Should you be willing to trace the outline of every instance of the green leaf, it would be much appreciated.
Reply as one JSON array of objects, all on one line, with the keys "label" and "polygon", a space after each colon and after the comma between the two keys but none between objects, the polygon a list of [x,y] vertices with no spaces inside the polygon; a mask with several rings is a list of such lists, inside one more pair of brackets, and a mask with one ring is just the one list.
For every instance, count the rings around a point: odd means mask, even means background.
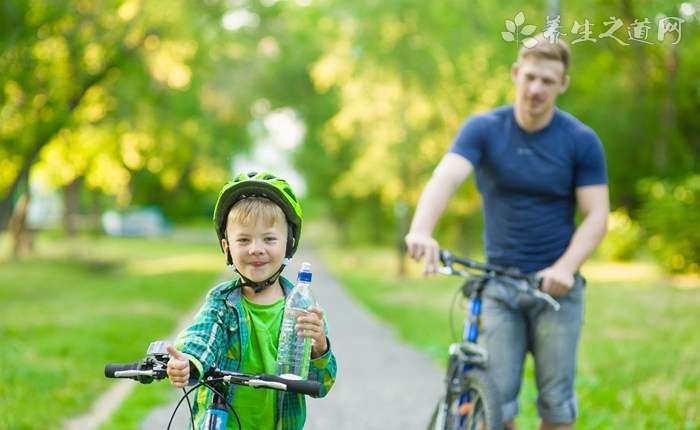
[{"label": "green leaf", "polygon": [[527,25],[522,28],[520,33],[525,36],[530,35],[535,32],[536,28],[536,26],[534,25]]},{"label": "green leaf", "polygon": [[519,26],[523,24],[525,19],[524,14],[521,10],[515,17],[515,23]]},{"label": "green leaf", "polygon": [[538,41],[534,38],[530,37],[527,38],[523,40],[523,45],[527,48],[531,48],[537,45]]}]

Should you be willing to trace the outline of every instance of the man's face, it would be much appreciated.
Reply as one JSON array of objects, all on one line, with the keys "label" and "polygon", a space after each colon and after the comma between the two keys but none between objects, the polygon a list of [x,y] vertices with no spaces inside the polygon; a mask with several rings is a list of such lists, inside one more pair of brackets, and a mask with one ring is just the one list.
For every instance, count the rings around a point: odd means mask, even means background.
[{"label": "man's face", "polygon": [[564,65],[559,61],[526,56],[521,62],[513,65],[512,75],[516,88],[516,106],[522,112],[533,117],[537,117],[549,114],[555,105],[557,96],[563,93],[568,88],[569,78],[564,73]]},{"label": "man's face", "polygon": [[287,237],[287,223],[278,221],[271,225],[267,225],[262,219],[258,219],[250,225],[230,222],[227,223],[227,233],[228,241],[222,238],[222,245],[229,250],[235,267],[247,278],[255,282],[261,282],[275,274],[282,264],[286,249]]}]

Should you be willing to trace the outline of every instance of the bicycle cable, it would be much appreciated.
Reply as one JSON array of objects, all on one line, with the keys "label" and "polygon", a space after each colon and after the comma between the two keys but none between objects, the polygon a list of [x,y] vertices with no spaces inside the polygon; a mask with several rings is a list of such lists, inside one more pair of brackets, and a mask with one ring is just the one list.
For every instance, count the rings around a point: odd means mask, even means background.
[{"label": "bicycle cable", "polygon": [[[173,421],[177,411],[184,400],[187,399],[188,406],[190,407],[190,415],[192,423],[192,428],[195,428],[194,422],[194,418],[189,399],[188,395],[198,388],[202,386],[206,387],[222,398],[225,398],[217,389],[207,383],[208,382],[223,380],[223,378],[219,378],[205,381],[199,383],[190,389],[186,391],[184,396],[180,400],[177,404],[171,415],[168,425],[167,430],[170,430]],[[226,404],[233,414],[236,420],[239,429],[242,429],[242,427],[239,416],[231,404],[226,401]],[[185,391],[185,388],[182,389]]]},{"label": "bicycle cable", "polygon": [[184,387],[183,386],[182,390],[186,399],[188,407],[190,414],[191,421],[192,427],[193,430],[195,429],[194,419],[192,407],[188,394]]},{"label": "bicycle cable", "polygon": [[[182,397],[177,404],[172,413],[166,430],[170,430],[173,421],[177,411],[185,398],[187,398],[188,404],[189,406],[189,399],[188,395],[192,392],[200,387],[200,386],[205,385],[202,381],[190,389],[185,392],[185,396]],[[190,410],[191,419],[194,420],[192,414],[192,410]],[[185,389],[183,386],[183,392]],[[194,430],[194,423],[193,428]]]},{"label": "bicycle cable", "polygon": [[226,400],[226,397],[221,394],[217,389],[206,383],[209,382],[223,380],[223,378],[216,378],[218,379],[213,379],[202,383],[204,384],[204,385],[224,400],[225,404],[226,404],[233,414],[236,420],[238,427],[239,430],[242,430],[242,426],[240,420],[240,419],[237,413],[230,403]]}]

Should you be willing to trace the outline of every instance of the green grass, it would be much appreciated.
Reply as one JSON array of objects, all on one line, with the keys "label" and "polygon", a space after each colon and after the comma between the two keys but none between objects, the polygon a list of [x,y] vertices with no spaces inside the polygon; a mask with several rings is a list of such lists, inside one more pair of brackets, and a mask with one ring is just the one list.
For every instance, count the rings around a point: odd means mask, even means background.
[{"label": "green grass", "polygon": [[[577,429],[700,429],[700,367],[698,360],[700,349],[700,281],[683,279],[683,288],[676,288],[680,281],[666,279],[653,267],[640,263],[620,265],[593,262],[584,268],[584,274],[589,274],[584,327],[580,347],[576,389],[581,413],[577,425]],[[409,265],[409,275],[402,281],[396,277],[397,258],[388,250],[366,249],[339,252],[327,247],[320,253],[352,295],[392,327],[401,338],[426,352],[444,366],[446,346],[453,340],[452,332],[461,337],[461,317],[464,313],[463,303],[459,303],[453,310],[454,330],[450,329],[450,312],[455,292],[460,284],[459,279],[443,277],[422,278],[419,274],[419,265]],[[528,358],[523,389],[520,396],[522,411],[518,421],[522,429],[537,428],[536,394],[532,364]]]},{"label": "green grass", "polygon": [[[98,430],[114,430],[137,429],[149,413],[156,407],[179,400],[182,391],[177,391],[166,381],[161,381],[158,383],[155,382],[147,386],[140,386],[135,389],[131,393],[107,422],[100,426]],[[178,413],[183,409],[187,410],[187,404],[183,402]],[[193,395],[190,395],[190,399],[194,399]]]},{"label": "green grass", "polygon": [[[215,246],[172,239],[125,239],[81,237],[73,240],[50,234],[39,237],[34,256],[20,261],[0,260],[0,363],[0,399],[0,429],[59,428],[65,419],[87,411],[94,400],[113,383],[102,376],[106,362],[132,362],[142,358],[150,341],[171,336],[178,320],[196,304],[215,280],[222,266]],[[7,255],[7,238],[0,238],[0,255]],[[158,398],[155,391],[145,395]],[[121,428],[136,428],[130,425]]]}]

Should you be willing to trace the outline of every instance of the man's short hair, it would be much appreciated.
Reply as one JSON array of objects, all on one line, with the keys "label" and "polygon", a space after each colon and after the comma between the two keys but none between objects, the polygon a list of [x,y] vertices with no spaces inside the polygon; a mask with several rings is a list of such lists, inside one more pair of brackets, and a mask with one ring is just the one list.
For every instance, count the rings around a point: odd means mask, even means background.
[{"label": "man's short hair", "polygon": [[549,40],[552,38],[547,38],[543,35],[539,35],[534,39],[538,42],[534,46],[529,48],[524,46],[519,50],[517,63],[520,63],[524,58],[529,57],[559,61],[564,65],[564,75],[566,75],[570,66],[571,58],[571,51],[567,44],[562,39],[557,39],[553,42]]},{"label": "man's short hair", "polygon": [[227,217],[227,221],[235,224],[254,225],[258,219],[262,219],[265,224],[270,227],[277,223],[281,223],[282,225],[286,225],[286,218],[284,213],[280,207],[275,203],[268,199],[260,197],[250,197],[239,201],[231,208]]}]

